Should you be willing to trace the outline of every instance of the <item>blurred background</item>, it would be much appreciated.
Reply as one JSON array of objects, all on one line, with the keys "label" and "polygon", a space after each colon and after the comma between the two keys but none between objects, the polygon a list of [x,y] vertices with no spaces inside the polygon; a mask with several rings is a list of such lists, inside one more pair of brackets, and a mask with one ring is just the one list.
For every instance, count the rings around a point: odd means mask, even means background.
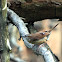
[{"label": "blurred background", "polygon": [[[24,43],[22,39],[22,37],[20,41],[18,40],[20,36],[18,31],[16,27],[14,25],[10,24],[9,23],[8,31],[9,29],[10,40],[12,49],[12,53],[10,54],[11,60],[11,62],[17,62],[14,60],[19,60],[20,58],[21,62],[23,62],[23,60],[27,62],[40,62],[40,61],[44,62],[44,61],[43,57],[39,56],[38,56],[35,54],[34,53],[32,50],[27,48]],[[48,40],[47,43],[52,51],[60,60],[60,62],[62,62],[61,59],[61,24],[62,22],[58,21],[58,19],[44,19],[46,20],[39,21],[34,23],[34,27],[37,31],[44,30],[49,30],[53,28],[51,27],[54,27],[58,22],[59,24],[52,32],[50,36],[49,42]]]}]

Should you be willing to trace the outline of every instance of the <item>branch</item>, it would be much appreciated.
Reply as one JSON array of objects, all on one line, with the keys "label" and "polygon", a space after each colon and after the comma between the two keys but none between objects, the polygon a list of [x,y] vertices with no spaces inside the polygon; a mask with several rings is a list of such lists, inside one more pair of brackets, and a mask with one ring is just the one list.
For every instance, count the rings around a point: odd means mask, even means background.
[{"label": "branch", "polygon": [[10,58],[12,61],[19,62],[27,62],[23,60],[18,57],[16,57],[12,54],[10,54]]},{"label": "branch", "polygon": [[8,29],[10,35],[9,36],[10,39],[9,39],[11,43],[11,47],[13,48],[15,46],[18,50],[19,51],[23,50],[22,49],[17,43],[17,37],[16,32],[17,34],[16,30],[17,31],[16,27],[11,24],[9,24]]},{"label": "branch", "polygon": [[[35,53],[39,55],[43,55],[43,56],[45,60],[45,62],[58,62],[56,60],[58,59],[54,58],[54,54],[52,54],[49,48],[49,47],[44,46],[47,44],[41,44],[41,47],[39,48],[39,46],[37,46],[28,42],[29,41],[28,38],[22,37],[24,42],[27,47],[32,49]],[[22,19],[15,13],[13,12],[15,11],[13,11],[8,8],[7,10],[8,12],[8,18],[12,20],[10,21],[14,22],[12,23],[16,25],[15,26],[18,28],[20,35],[21,36],[25,36],[23,35],[29,34],[29,33]],[[38,51],[37,52],[38,49],[40,50]],[[33,45],[34,45],[34,46],[33,47]]]},{"label": "branch", "polygon": [[[8,16],[11,20],[17,27],[19,31],[20,35],[21,36],[25,36],[23,35],[29,34],[29,33],[24,23],[20,17],[15,13],[11,10],[9,9],[7,9],[8,12]],[[25,44],[28,48],[32,48],[33,45],[28,42],[28,39],[24,38],[23,39],[25,43]],[[27,46],[27,45],[28,45],[29,46]]]},{"label": "branch", "polygon": [[[44,1],[45,2],[34,2],[36,3],[33,2],[28,4],[26,3],[22,3],[21,5],[20,1],[18,4],[14,2],[12,2],[10,8],[17,13],[20,17],[24,17],[26,20],[23,21],[26,22],[31,22],[40,21],[44,19],[60,19],[58,18],[62,19],[62,11],[61,13],[62,8],[62,4],[58,2],[54,1],[56,2],[50,2],[48,3]],[[50,1],[51,1],[52,0],[50,0]]]}]

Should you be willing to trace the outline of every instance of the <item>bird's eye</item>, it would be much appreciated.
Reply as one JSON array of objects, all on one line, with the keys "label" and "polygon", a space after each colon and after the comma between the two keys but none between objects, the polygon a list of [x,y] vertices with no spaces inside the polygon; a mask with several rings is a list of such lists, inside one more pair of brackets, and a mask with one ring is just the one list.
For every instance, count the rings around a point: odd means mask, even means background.
[{"label": "bird's eye", "polygon": [[44,32],[49,32],[47,31],[46,31]]}]

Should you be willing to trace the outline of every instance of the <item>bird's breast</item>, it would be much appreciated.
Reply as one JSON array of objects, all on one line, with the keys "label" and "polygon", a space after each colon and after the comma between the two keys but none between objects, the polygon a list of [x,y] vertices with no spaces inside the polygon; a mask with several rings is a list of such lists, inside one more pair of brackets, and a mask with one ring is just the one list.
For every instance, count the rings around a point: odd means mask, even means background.
[{"label": "bird's breast", "polygon": [[47,37],[44,37],[44,38],[36,40],[29,41],[30,43],[39,45],[40,44],[45,43],[47,39]]}]

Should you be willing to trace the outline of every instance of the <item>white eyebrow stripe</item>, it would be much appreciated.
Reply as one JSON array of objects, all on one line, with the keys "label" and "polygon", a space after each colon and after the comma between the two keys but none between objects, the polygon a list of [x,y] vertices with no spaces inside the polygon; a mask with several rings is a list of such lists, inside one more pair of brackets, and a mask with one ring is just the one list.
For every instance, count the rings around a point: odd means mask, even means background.
[{"label": "white eyebrow stripe", "polygon": [[41,33],[41,32],[39,33],[44,35],[46,33]]},{"label": "white eyebrow stripe", "polygon": [[7,7],[7,0],[6,1],[4,8],[1,10],[5,10]]}]

